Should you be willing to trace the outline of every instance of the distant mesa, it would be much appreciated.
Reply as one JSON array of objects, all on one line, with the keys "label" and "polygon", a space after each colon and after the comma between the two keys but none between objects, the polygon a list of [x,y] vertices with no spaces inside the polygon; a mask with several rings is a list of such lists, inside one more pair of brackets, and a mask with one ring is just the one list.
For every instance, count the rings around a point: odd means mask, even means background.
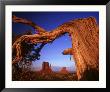
[{"label": "distant mesa", "polygon": [[49,62],[44,62],[43,61],[42,66],[41,72],[44,73],[51,73],[52,72],[51,65],[51,63],[49,66]]},{"label": "distant mesa", "polygon": [[[43,74],[47,74],[54,73],[54,71],[52,69],[51,64],[48,63],[50,62],[43,62],[42,64],[42,68],[39,72]],[[59,67],[62,68],[58,71],[57,72],[57,73],[64,74],[68,74],[69,72],[67,68],[68,67],[61,67],[63,68]]]},{"label": "distant mesa", "polygon": [[67,67],[62,67],[62,69],[60,71],[61,74],[68,74],[69,73],[67,69],[65,68]]}]

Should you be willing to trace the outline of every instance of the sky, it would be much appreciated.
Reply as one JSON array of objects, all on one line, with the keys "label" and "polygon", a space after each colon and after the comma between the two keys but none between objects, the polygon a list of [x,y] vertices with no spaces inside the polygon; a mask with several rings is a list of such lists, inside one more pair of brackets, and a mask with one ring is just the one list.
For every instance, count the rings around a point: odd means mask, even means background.
[{"label": "sky", "polygon": [[[32,21],[43,28],[48,31],[50,31],[56,28],[60,25],[66,22],[79,18],[84,18],[92,16],[96,18],[98,24],[99,22],[99,13],[97,12],[13,12],[14,13],[11,15],[16,15],[18,17],[24,18]],[[75,66],[74,59],[71,60],[70,57],[73,57],[69,55],[64,55],[62,54],[63,50],[68,49],[66,48],[71,48],[72,46],[71,40],[68,35],[68,34],[65,35],[57,39],[51,44],[46,44],[44,48],[42,49],[41,54],[40,60],[38,60],[35,62],[33,62],[33,69],[41,69],[42,62],[44,62],[45,61],[50,63],[52,65],[50,66],[56,67],[54,66],[59,67],[68,67],[68,70],[71,71],[75,71],[76,67]],[[17,23],[13,23],[12,26],[12,32],[16,34],[20,34],[26,31],[31,30],[32,30],[33,34],[35,34],[36,33],[34,29],[31,27],[23,24]],[[53,69],[54,71],[54,68]]]}]

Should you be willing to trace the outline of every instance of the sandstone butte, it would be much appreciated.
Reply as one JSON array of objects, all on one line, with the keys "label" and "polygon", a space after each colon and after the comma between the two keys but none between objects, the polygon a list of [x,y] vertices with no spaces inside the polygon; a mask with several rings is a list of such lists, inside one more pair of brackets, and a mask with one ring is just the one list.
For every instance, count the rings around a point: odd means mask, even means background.
[{"label": "sandstone butte", "polygon": [[70,72],[65,68],[67,67],[62,67],[60,71],[61,74],[68,74]]},{"label": "sandstone butte", "polygon": [[54,42],[54,40],[67,33],[70,37],[72,42],[72,48],[68,48],[65,50],[63,52],[64,55],[68,55],[68,54],[72,55],[75,61],[76,67],[76,72],[78,81],[79,80],[99,80],[99,28],[95,18],[94,17],[82,18],[77,19],[73,20],[70,21],[63,24],[59,26],[55,29],[49,32],[39,26],[31,21],[30,21],[26,19],[21,18],[14,16],[13,15],[13,19],[12,17],[14,23],[20,23],[28,25],[34,28],[37,33],[38,34],[28,35],[24,35],[22,36],[14,42],[12,47],[13,51],[17,51],[16,52],[14,59],[12,60],[12,64],[18,63],[18,62],[22,61],[23,53],[25,53],[26,52],[22,52],[22,46],[21,42],[25,42],[24,41],[28,43],[28,42],[34,44],[41,43],[45,43],[47,44],[51,42]]},{"label": "sandstone butte", "polygon": [[52,73],[51,64],[50,66],[48,62],[43,62],[42,64],[42,68],[40,72],[45,73],[45,74]]}]

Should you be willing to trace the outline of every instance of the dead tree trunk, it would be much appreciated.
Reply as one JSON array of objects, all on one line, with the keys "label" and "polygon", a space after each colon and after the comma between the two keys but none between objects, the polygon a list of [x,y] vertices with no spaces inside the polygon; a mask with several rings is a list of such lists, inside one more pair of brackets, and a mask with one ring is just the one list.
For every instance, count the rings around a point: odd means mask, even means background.
[{"label": "dead tree trunk", "polygon": [[63,53],[64,55],[69,54],[71,54],[75,60],[76,68],[77,68],[76,72],[77,74],[78,80],[98,80],[99,74],[99,31],[98,26],[96,22],[96,19],[92,17],[80,19],[73,20],[68,22],[61,25],[55,29],[49,32],[48,32],[42,28],[38,26],[34,23],[25,19],[19,18],[15,16],[13,16],[13,22],[22,23],[32,26],[34,29],[38,31],[38,34],[30,35],[24,35],[17,40],[15,42],[13,45],[13,51],[16,51],[16,57],[14,58],[12,63],[14,64],[18,62],[22,59],[22,53],[26,53],[24,52],[22,52],[21,47],[22,49],[22,45],[21,43],[23,42],[35,44],[40,43],[48,43],[53,41],[59,37],[67,33],[70,35],[72,42],[72,48],[70,48],[66,50],[65,49]]}]

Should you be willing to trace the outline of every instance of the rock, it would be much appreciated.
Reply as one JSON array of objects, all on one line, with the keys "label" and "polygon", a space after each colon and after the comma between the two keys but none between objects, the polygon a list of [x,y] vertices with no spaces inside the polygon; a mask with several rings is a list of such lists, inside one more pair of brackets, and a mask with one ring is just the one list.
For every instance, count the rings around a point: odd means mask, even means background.
[{"label": "rock", "polygon": [[67,69],[65,68],[67,67],[62,67],[62,69],[60,71],[61,74],[68,74],[69,73]]},{"label": "rock", "polygon": [[51,65],[49,67],[49,63],[47,62],[43,62],[42,64],[42,68],[41,72],[47,74],[47,73],[51,73],[52,72]]}]

